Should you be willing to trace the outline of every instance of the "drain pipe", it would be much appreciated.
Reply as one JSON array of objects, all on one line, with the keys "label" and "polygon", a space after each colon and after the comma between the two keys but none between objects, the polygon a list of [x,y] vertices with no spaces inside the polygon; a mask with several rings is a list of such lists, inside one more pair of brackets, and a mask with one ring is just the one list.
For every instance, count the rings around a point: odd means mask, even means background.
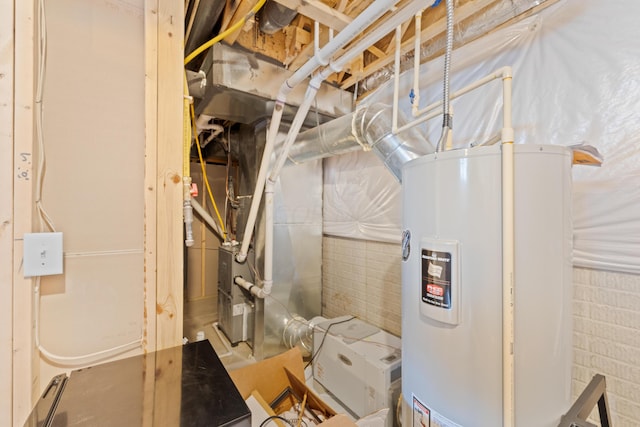
[{"label": "drain pipe", "polygon": [[412,107],[412,112],[414,117],[417,116],[417,112],[419,107],[420,98],[419,89],[419,72],[421,57],[420,53],[421,51],[421,28],[422,10],[415,15],[415,19],[414,62],[414,76],[411,101]]},{"label": "drain pipe", "polygon": [[365,30],[372,23],[393,7],[398,0],[376,0],[330,41],[288,79],[283,83],[276,98],[270,125],[267,134],[267,140],[265,146],[247,221],[244,233],[244,238],[239,252],[236,258],[238,262],[243,263],[246,259],[255,224],[260,203],[265,184],[267,171],[271,158],[273,148],[279,129],[284,107],[288,94],[319,67],[328,64],[332,56]]},{"label": "drain pipe", "polygon": [[209,225],[220,240],[220,241],[224,241],[224,234],[216,222],[213,218],[195,198],[192,198],[190,201],[191,206],[202,219]]},{"label": "drain pipe", "polygon": [[503,78],[503,126],[501,138],[502,142],[502,205],[503,273],[503,305],[502,309],[503,327],[503,426],[508,427],[515,427],[515,356],[514,351],[515,339],[514,335],[515,323],[514,302],[515,280],[515,253],[514,218],[515,212],[514,189],[514,154],[513,150],[514,136],[514,131],[512,123],[512,77],[510,68],[505,67]]}]

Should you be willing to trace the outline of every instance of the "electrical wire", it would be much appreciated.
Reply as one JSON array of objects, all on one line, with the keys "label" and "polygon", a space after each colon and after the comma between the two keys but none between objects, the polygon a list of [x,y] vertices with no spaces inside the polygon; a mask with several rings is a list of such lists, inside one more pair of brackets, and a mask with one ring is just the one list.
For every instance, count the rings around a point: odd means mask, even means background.
[{"label": "electrical wire", "polygon": [[35,300],[34,303],[34,309],[35,343],[37,348],[45,358],[53,362],[68,366],[87,364],[102,360],[133,349],[142,345],[142,336],[134,341],[104,350],[79,356],[61,356],[53,353],[44,348],[40,342],[39,336],[40,310],[40,277],[37,276],[34,291]]},{"label": "electrical wire", "polygon": [[344,320],[331,323],[325,330],[322,339],[318,348],[314,354],[312,356],[305,366],[305,370],[310,365],[320,352],[331,327],[335,325],[345,323],[350,321],[356,318],[355,316],[351,316],[350,318]]},{"label": "electrical wire", "polygon": [[222,219],[216,203],[212,193],[208,178],[206,172],[205,162],[204,162],[199,142],[196,126],[195,116],[195,112],[193,104],[191,104],[190,107],[193,130],[193,133],[195,137],[195,144],[197,148],[198,155],[202,171],[204,183],[213,206],[215,212],[217,216],[224,239],[226,240],[226,231],[224,222]]},{"label": "electrical wire", "polygon": [[269,421],[277,419],[283,421],[289,425],[290,426],[294,427],[294,424],[292,423],[287,419],[281,416],[277,415],[273,415],[268,417],[264,420],[262,422],[259,427],[265,427],[269,422]]},{"label": "electrical wire", "polygon": [[55,227],[52,220],[48,215],[42,203],[42,191],[46,167],[45,145],[43,131],[43,122],[44,118],[43,105],[43,95],[46,72],[47,36],[46,20],[44,0],[39,0],[38,4],[39,32],[38,42],[39,66],[36,87],[36,92],[35,107],[36,131],[38,147],[38,159],[35,194],[36,198],[35,202],[40,224],[40,230],[44,229],[45,224],[50,231],[55,232]]},{"label": "electrical wire", "polygon": [[259,11],[261,7],[265,4],[266,0],[260,0],[250,11],[249,13],[240,19],[234,24],[226,30],[197,48],[186,57],[184,61],[184,65],[188,64],[200,54],[218,42],[222,40],[242,27],[246,21],[250,19]]}]

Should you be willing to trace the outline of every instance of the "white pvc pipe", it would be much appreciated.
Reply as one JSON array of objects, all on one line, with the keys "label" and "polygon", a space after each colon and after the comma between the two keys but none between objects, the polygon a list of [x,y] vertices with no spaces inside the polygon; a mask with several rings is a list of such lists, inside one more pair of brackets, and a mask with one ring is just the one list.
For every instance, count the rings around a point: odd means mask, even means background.
[{"label": "white pvc pipe", "polygon": [[263,153],[255,188],[244,232],[244,236],[240,250],[236,257],[237,261],[241,263],[245,261],[248,253],[249,245],[251,240],[264,187],[268,168],[270,162],[274,144],[275,138],[278,132],[281,118],[283,113],[284,105],[284,100],[276,100],[276,102],[270,125],[267,132],[267,139]]},{"label": "white pvc pipe", "polygon": [[[302,104],[297,111],[278,158],[267,180],[268,193],[265,186],[265,253],[263,290],[266,295],[270,294],[273,281],[272,269],[273,261],[273,187],[287,158],[290,147],[295,141],[306,116],[321,84],[328,76],[335,72],[339,72],[358,55],[367,48],[383,37],[392,29],[398,26],[415,14],[415,10],[419,5],[415,3],[410,3],[399,10],[360,40],[346,52],[314,76],[310,82]],[[238,262],[243,253],[244,241],[238,256]],[[398,29],[397,37],[399,40],[400,36]],[[245,233],[245,242],[248,237]]]},{"label": "white pvc pipe", "polygon": [[503,326],[503,423],[504,427],[513,427],[515,423],[515,365],[514,344],[515,316],[514,312],[515,268],[514,201],[514,156],[513,151],[514,133],[511,120],[512,82],[510,68],[503,78],[503,114],[502,149],[502,198],[503,202],[502,213],[503,258],[503,306],[502,310]]},{"label": "white pvc pipe", "polygon": [[256,285],[250,282],[239,276],[234,278],[234,283],[251,293],[253,295],[259,298],[264,298],[265,296],[262,289]]},{"label": "white pvc pipe", "polygon": [[[451,94],[449,99],[455,99],[480,87],[494,80],[501,78],[503,79],[507,76],[511,76],[511,67],[503,67],[486,76]],[[428,115],[420,117],[410,122],[399,128],[396,133],[399,133],[435,117],[442,114],[442,109],[436,110],[434,109],[441,107],[443,103],[443,99],[429,105],[423,109],[418,111],[418,115],[421,115],[429,113],[434,113],[434,115]],[[509,124],[511,119],[511,113],[509,110]],[[503,114],[507,114],[506,109],[503,109]]]},{"label": "white pvc pipe", "polygon": [[362,34],[366,28],[372,24],[379,18],[396,4],[398,0],[376,0],[361,13],[321,49],[317,54],[301,67],[286,81],[286,85],[290,88],[294,88],[310,75],[320,66],[327,65],[335,53],[356,37]]},{"label": "white pvc pipe", "polygon": [[273,147],[279,128],[285,102],[290,91],[303,81],[321,65],[326,65],[334,54],[361,33],[371,24],[391,8],[399,0],[376,0],[360,14],[321,49],[289,78],[282,84],[277,97],[268,132],[259,172],[245,229],[243,241],[239,252],[236,258],[239,262],[245,262],[250,244],[264,187],[268,168]]},{"label": "white pvc pipe", "polygon": [[393,98],[392,121],[392,132],[396,134],[398,127],[399,89],[400,73],[400,62],[401,40],[401,26],[397,26],[395,33],[395,47],[394,70],[394,89]]},{"label": "white pvc pipe", "polygon": [[419,11],[415,16],[415,34],[414,57],[414,71],[413,94],[414,96],[412,102],[412,113],[414,117],[418,116],[419,102],[420,98],[419,79],[419,74],[421,50],[421,23],[422,11]]},{"label": "white pvc pipe", "polygon": [[274,181],[268,179],[265,188],[265,241],[264,264],[263,292],[267,295],[270,295],[273,283],[273,259],[274,225],[274,205],[273,201],[274,191]]},{"label": "white pvc pipe", "polygon": [[319,36],[320,30],[320,25],[319,21],[314,21],[314,55],[318,55],[320,48],[320,40]]},{"label": "white pvc pipe", "polygon": [[297,111],[281,149],[278,157],[272,169],[267,182],[271,181],[274,185],[279,175],[281,170],[285,163],[291,146],[295,141],[303,124],[309,110],[315,98],[321,83],[315,75],[308,86],[302,103]]},{"label": "white pvc pipe", "polygon": [[218,225],[208,212],[199,204],[195,198],[191,198],[191,205],[193,208],[208,225],[212,228],[214,232],[221,241],[224,241],[223,233],[222,232]]}]

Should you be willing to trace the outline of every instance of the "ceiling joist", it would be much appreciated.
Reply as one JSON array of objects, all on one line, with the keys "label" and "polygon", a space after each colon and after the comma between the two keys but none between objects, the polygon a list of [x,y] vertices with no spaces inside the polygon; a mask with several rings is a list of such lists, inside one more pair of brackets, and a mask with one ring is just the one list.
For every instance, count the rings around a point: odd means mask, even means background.
[{"label": "ceiling joist", "polygon": [[284,6],[310,18],[329,28],[340,31],[345,28],[348,24],[352,22],[352,18],[325,4],[317,0],[274,0],[278,3]]}]

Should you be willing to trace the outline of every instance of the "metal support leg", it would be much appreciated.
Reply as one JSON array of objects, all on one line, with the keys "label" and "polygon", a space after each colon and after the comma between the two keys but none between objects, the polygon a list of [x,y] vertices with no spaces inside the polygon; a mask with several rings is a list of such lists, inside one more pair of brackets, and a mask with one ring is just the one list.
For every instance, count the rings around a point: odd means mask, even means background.
[{"label": "metal support leg", "polygon": [[596,374],[591,381],[566,414],[562,417],[558,427],[597,427],[586,420],[596,405],[598,406],[600,421],[602,427],[612,427],[606,394],[606,383],[604,375]]}]

